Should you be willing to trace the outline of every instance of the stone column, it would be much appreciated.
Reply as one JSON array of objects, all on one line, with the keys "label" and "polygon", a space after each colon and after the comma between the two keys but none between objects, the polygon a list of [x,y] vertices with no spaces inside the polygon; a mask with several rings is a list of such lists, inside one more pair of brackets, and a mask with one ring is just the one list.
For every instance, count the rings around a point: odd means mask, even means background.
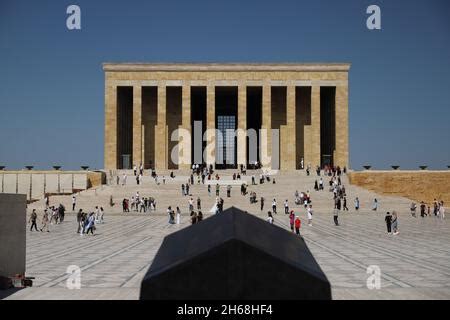
[{"label": "stone column", "polygon": [[143,163],[142,154],[142,94],[142,89],[140,85],[136,86],[133,86],[133,139],[132,143],[133,147],[133,155],[132,164],[138,167]]},{"label": "stone column", "polygon": [[237,160],[238,168],[241,164],[246,165],[247,163],[247,140],[246,136],[247,122],[247,116],[246,118],[247,110],[247,100],[246,102],[247,95],[247,91],[246,93],[247,88],[244,84],[240,84],[238,88],[238,117],[237,130]]},{"label": "stone column", "polygon": [[296,170],[296,116],[295,93],[295,86],[288,85],[286,95],[286,126],[283,126],[282,138],[283,144],[280,146],[282,151],[280,160],[281,169],[288,170]]},{"label": "stone column", "polygon": [[309,141],[310,145],[311,145],[310,154],[308,157],[308,162],[305,161],[305,166],[311,164],[312,171],[316,169],[314,168],[321,163],[320,154],[321,156],[320,135],[320,90],[320,86],[313,85],[311,95],[311,129],[310,133],[311,141]]},{"label": "stone column", "polygon": [[205,153],[206,151],[206,158],[204,159],[208,165],[212,164],[214,167],[216,158],[215,156],[216,152],[215,147],[215,142],[216,137],[215,132],[216,127],[215,122],[215,85],[208,85],[207,90],[207,121],[206,130],[207,143]]},{"label": "stone column", "polygon": [[335,116],[335,131],[336,143],[334,157],[334,164],[340,166],[342,169],[344,166],[349,167],[348,137],[348,85],[340,85],[336,87]]},{"label": "stone column", "polygon": [[167,132],[168,131],[166,121],[166,84],[159,84],[157,91],[157,124],[155,127],[155,168],[159,170],[163,170],[167,169],[168,165],[167,152],[168,147]]},{"label": "stone column", "polygon": [[272,138],[271,121],[272,123],[271,114],[271,86],[268,84],[264,84],[262,90],[262,122],[260,134],[260,161],[261,165],[267,169],[271,168],[272,160],[271,162],[272,148]]},{"label": "stone column", "polygon": [[115,85],[111,85],[107,80],[105,83],[105,140],[104,161],[104,165],[105,169],[118,169],[117,141],[117,120],[117,88]]},{"label": "stone column", "polygon": [[189,169],[191,166],[191,141],[192,137],[191,120],[191,89],[190,85],[183,85],[182,90],[182,123],[179,127],[179,138],[178,145],[179,149],[178,160],[179,163],[178,168],[181,169]]}]

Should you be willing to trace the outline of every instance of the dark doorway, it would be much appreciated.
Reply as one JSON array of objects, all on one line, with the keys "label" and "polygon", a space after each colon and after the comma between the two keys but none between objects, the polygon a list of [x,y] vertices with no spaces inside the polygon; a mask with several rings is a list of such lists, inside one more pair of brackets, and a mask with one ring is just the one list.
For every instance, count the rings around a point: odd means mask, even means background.
[{"label": "dark doorway", "polygon": [[[303,169],[306,166],[305,161],[305,127],[311,125],[311,87],[296,87],[296,152],[296,169],[302,169],[302,158],[303,160]],[[307,142],[310,143],[310,141]]]},{"label": "dark doorway", "polygon": [[216,135],[216,162],[215,167],[218,169],[237,168],[237,139],[235,130],[237,123],[238,87],[216,87],[215,96],[216,122],[216,127],[219,131],[221,136]]},{"label": "dark doorway", "polygon": [[336,87],[321,87],[320,92],[320,128],[321,134],[320,138],[321,144],[321,166],[329,165],[333,165],[334,160],[333,156],[335,149],[335,103]]},{"label": "dark doorway", "polygon": [[118,169],[131,169],[132,163],[132,140],[133,134],[132,130],[133,120],[133,87],[117,86],[117,141]]},{"label": "dark doorway", "polygon": [[[262,87],[247,87],[247,111],[246,115],[247,123],[247,129],[250,135],[246,138],[247,140],[247,165],[253,165],[256,161],[260,162],[259,155],[259,131],[261,127],[262,123]],[[256,141],[252,141],[252,133],[256,137]],[[253,133],[250,131],[254,130]]]},{"label": "dark doorway", "polygon": [[[191,87],[191,132],[192,136],[191,141],[191,164],[200,164],[204,163],[203,156],[203,152],[206,147],[206,141],[203,141],[203,136],[206,130],[207,98],[207,88],[203,86],[204,87]],[[199,145],[199,148],[195,149],[195,144]],[[195,126],[196,121],[198,127]]]},{"label": "dark doorway", "polygon": [[168,143],[168,169],[178,169],[178,153],[172,154],[174,147],[177,146],[178,142],[177,140],[172,141],[172,135],[174,131],[178,130],[182,122],[182,87],[175,87],[168,86],[166,89],[166,121],[168,129],[168,137],[167,135]]},{"label": "dark doorway", "polygon": [[155,127],[157,123],[157,86],[148,87],[150,86],[146,86],[142,88],[142,111],[144,142],[144,158],[143,160],[145,169],[153,168],[155,160]]}]

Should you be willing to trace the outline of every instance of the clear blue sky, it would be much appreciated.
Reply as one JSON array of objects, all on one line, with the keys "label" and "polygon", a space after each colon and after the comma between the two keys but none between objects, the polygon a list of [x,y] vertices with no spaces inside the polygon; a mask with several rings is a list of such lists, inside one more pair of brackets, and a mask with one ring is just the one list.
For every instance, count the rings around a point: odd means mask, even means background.
[{"label": "clear blue sky", "polygon": [[[104,88],[102,62],[351,62],[349,93],[350,160],[352,168],[361,169],[362,164],[371,164],[377,168],[385,168],[397,163],[403,168],[415,168],[424,163],[435,169],[446,168],[450,163],[450,2],[445,0],[371,1],[360,0],[284,1],[203,0],[179,1],[61,1],[46,1],[0,0],[0,163],[10,168],[21,168],[29,163],[38,168],[48,168],[58,163],[65,169],[76,169],[83,164],[103,168]],[[66,7],[71,4],[80,5],[82,14],[82,31],[69,31],[66,27]],[[381,7],[382,30],[369,31],[366,27],[366,7],[374,3]]]}]

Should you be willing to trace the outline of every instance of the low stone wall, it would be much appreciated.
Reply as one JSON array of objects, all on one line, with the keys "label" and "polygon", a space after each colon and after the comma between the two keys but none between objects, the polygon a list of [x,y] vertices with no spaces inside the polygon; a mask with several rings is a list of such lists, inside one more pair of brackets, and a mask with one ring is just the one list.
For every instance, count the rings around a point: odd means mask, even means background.
[{"label": "low stone wall", "polygon": [[50,170],[46,171],[32,170],[20,170],[16,171],[2,170],[0,173],[0,193],[26,194],[28,200],[34,200],[43,198],[45,193],[56,194],[69,194],[75,191],[84,190],[93,187],[101,185],[105,180],[103,172],[80,171],[62,171]]},{"label": "low stone wall", "polygon": [[349,172],[348,177],[350,183],[381,194],[402,196],[414,200],[418,202],[423,201],[431,205],[434,199],[443,200],[447,207],[450,203],[450,171],[430,171],[426,170],[414,171],[405,171],[401,170],[391,171],[378,171],[366,170],[368,171]]}]

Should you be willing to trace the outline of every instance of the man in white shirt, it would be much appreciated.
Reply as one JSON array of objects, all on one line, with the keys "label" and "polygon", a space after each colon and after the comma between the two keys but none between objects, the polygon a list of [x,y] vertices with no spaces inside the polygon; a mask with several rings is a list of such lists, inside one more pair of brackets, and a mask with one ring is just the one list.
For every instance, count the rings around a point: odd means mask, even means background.
[{"label": "man in white shirt", "polygon": [[76,198],[74,194],[72,197],[72,211],[75,211],[76,202]]}]

